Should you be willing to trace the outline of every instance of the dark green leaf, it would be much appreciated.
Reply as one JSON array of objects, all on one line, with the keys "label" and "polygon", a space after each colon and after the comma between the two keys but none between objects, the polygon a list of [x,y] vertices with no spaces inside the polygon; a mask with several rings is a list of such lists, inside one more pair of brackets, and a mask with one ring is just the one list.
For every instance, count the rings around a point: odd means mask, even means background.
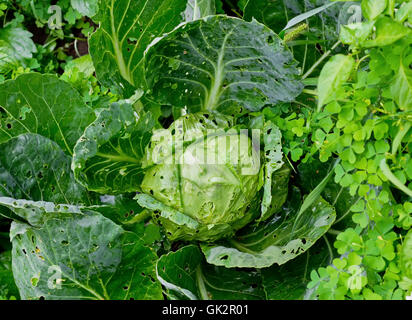
[{"label": "dark green leaf", "polygon": [[211,16],[187,24],[177,29],[150,48],[147,54],[146,72],[148,76],[149,87],[153,88],[154,99],[158,102],[189,110],[193,112],[203,110],[218,110],[224,113],[231,113],[243,108],[254,111],[259,110],[266,104],[292,100],[302,91],[302,85],[297,79],[298,72],[295,68],[291,53],[283,47],[278,36],[269,29],[257,22],[246,22],[240,19],[222,16]]},{"label": "dark green leaf", "polygon": [[253,1],[249,1],[246,5],[244,9],[244,19],[248,21],[252,21],[252,18],[256,19],[278,33],[280,33],[286,25],[289,20],[294,17],[304,12],[305,9],[302,1],[296,0],[287,1],[279,0],[257,0]]},{"label": "dark green leaf", "polygon": [[100,197],[102,204],[97,206],[89,207],[93,210],[97,211],[121,226],[126,229],[132,228],[133,225],[140,222],[144,222],[145,219],[151,216],[144,211],[148,211],[147,210],[139,206],[133,198],[135,196],[135,192],[131,194],[123,194],[115,196],[109,195],[105,195]]},{"label": "dark green leaf", "polygon": [[14,281],[12,270],[11,251],[8,251],[0,253],[0,301],[3,297],[5,299],[9,298],[13,296],[17,298],[19,297],[19,293]]},{"label": "dark green leaf", "polygon": [[88,194],[86,189],[75,181],[74,176],[70,168],[71,160],[56,143],[42,136],[28,133],[20,135],[0,145],[0,182],[0,195],[17,199],[22,199],[40,201],[48,201],[57,203],[76,204],[82,204],[87,205],[96,201]]},{"label": "dark green leaf", "polygon": [[144,53],[148,45],[156,38],[172,30],[180,23],[184,21],[184,13],[188,0],[103,0],[100,3],[99,12],[95,19],[100,23],[100,27],[92,36],[89,42],[90,50],[96,70],[97,77],[105,86],[114,88],[117,92],[133,93],[132,87],[144,87],[144,75],[142,71]]},{"label": "dark green leaf", "polygon": [[326,266],[329,262],[329,252],[325,244],[321,239],[316,244],[303,254],[291,261],[281,266],[273,266],[269,268],[262,269],[262,282],[268,299],[275,300],[302,300],[307,292],[307,285],[310,280],[310,272],[315,269]]},{"label": "dark green leaf", "polygon": [[157,264],[157,277],[162,284],[168,291],[169,297],[173,299],[210,300],[260,300],[264,299],[264,293],[261,284],[261,279],[258,272],[254,271],[249,272],[243,271],[232,270],[221,267],[215,267],[205,263],[204,258],[197,246],[189,245],[175,252],[170,253],[161,257]]},{"label": "dark green leaf", "polygon": [[314,65],[318,60],[338,39],[341,25],[349,24],[358,9],[360,11],[360,6],[354,2],[338,2],[332,3],[328,0],[254,0],[248,2],[244,12],[244,19],[248,21],[256,19],[277,33],[281,33],[289,21],[296,17],[321,7],[325,10],[310,17],[303,21],[294,28],[289,29],[283,39],[291,39],[286,43],[292,51],[295,59],[301,62],[302,69],[305,71]]},{"label": "dark green leaf", "polygon": [[14,80],[7,81],[0,85],[0,143],[4,142],[23,133],[37,133],[46,137],[57,143],[66,153],[71,154],[74,146],[86,126],[92,122],[95,118],[93,110],[86,105],[77,91],[67,83],[59,79],[55,76],[32,73],[28,73],[20,76]]},{"label": "dark green leaf", "polygon": [[[343,187],[335,182],[334,179],[330,179],[326,185],[322,192],[322,197],[330,203],[335,208],[337,216],[337,220],[345,222],[345,226],[352,221],[350,211],[351,207],[359,201],[360,197],[356,195],[355,196],[351,196],[348,188]],[[334,160],[332,160],[327,163],[323,163],[317,160],[313,160],[306,163],[301,163],[298,167],[299,185],[305,193],[309,193],[319,185],[323,178],[327,175],[330,170],[333,170],[333,166]]]},{"label": "dark green leaf", "polygon": [[27,208],[20,209],[29,211],[33,207],[38,207],[37,216],[33,215],[31,221],[38,223],[36,227],[21,223],[13,222],[11,230],[11,237],[13,245],[13,271],[22,299],[38,299],[42,297],[47,299],[162,299],[162,291],[160,285],[155,279],[155,263],[157,258],[150,248],[145,247],[137,235],[125,231],[111,221],[96,212],[85,209],[81,212],[79,207],[67,206],[65,210],[56,211],[57,207],[50,203],[33,203]]}]

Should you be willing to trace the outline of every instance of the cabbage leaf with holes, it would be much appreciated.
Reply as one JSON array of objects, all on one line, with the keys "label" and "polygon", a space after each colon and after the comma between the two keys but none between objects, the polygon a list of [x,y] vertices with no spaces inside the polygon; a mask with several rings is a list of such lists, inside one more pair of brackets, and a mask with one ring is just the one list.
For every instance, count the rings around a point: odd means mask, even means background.
[{"label": "cabbage leaf with holes", "polygon": [[[303,295],[302,266],[291,271],[291,266],[306,259],[308,265],[325,265],[324,244],[314,246],[335,221],[334,193],[321,192],[326,183],[316,183],[305,189],[300,180],[306,179],[310,169],[303,168],[297,173],[287,157],[288,137],[282,135],[282,124],[261,111],[267,108],[279,109],[298,98],[304,88],[298,63],[280,35],[258,20],[222,15],[222,2],[213,0],[103,0],[99,1],[70,1],[75,9],[93,19],[97,28],[89,39],[90,67],[107,96],[97,103],[85,103],[81,93],[69,83],[76,74],[68,72],[62,77],[37,73],[25,73],[0,83],[0,215],[10,226],[5,253],[0,255],[0,277],[13,275],[12,285],[0,286],[0,295],[12,295],[25,299],[80,299],[85,300],[140,299],[262,299],[296,297]],[[29,58],[35,50],[27,47],[18,58]],[[295,291],[280,290],[271,281],[278,281]],[[329,178],[330,167],[316,179]],[[287,270],[287,277],[281,278],[279,270]],[[0,247],[5,242],[0,232]]]}]

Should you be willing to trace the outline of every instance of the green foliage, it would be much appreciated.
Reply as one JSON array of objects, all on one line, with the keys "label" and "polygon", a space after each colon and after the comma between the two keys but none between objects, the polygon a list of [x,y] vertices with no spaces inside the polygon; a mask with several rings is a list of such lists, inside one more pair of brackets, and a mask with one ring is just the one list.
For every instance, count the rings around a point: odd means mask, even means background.
[{"label": "green foliage", "polygon": [[13,80],[7,81],[0,85],[0,103],[1,107],[0,128],[0,143],[24,133],[35,133],[40,134],[56,142],[67,154],[71,155],[74,146],[81,135],[84,129],[95,117],[93,110],[84,104],[80,96],[76,90],[68,84],[51,75],[43,75],[35,73],[28,73],[20,76]]},{"label": "green foliage", "polygon": [[127,0],[118,1],[112,0],[105,0],[100,3],[99,11],[94,20],[102,26],[90,37],[90,52],[95,66],[98,79],[105,85],[118,93],[124,93],[127,99],[133,92],[133,88],[140,88],[145,86],[145,79],[143,69],[143,56],[148,45],[156,38],[174,29],[179,23],[183,22],[184,12],[187,4],[187,0],[139,0],[135,1]]},{"label": "green foliage", "polygon": [[264,298],[264,294],[261,282],[262,280],[257,272],[250,272],[211,266],[205,263],[204,258],[197,246],[189,245],[161,257],[157,264],[158,277],[163,286],[167,289],[167,294],[170,299],[177,299],[230,300],[259,300]]},{"label": "green foliage", "polygon": [[412,162],[410,149],[412,144],[412,1],[378,0],[344,1],[311,0],[239,0],[67,0],[57,1],[0,0],[0,300],[27,299],[239,299],[401,300],[412,296]]},{"label": "green foliage", "polygon": [[278,36],[269,29],[255,21],[247,22],[238,19],[221,16],[211,16],[202,20],[198,20],[187,24],[183,27],[176,30],[155,44],[148,52],[147,56],[146,73],[148,77],[148,84],[154,99],[162,104],[166,104],[185,109],[192,113],[205,110],[216,110],[225,114],[235,114],[244,110],[259,111],[265,104],[274,104],[284,101],[291,101],[301,92],[302,86],[297,77],[298,72],[295,68],[291,53],[283,47]]},{"label": "green foliage", "polygon": [[[338,57],[352,60],[351,66],[347,68],[344,81],[340,81],[333,91],[334,97],[329,101],[323,98],[329,86],[325,83],[319,82],[318,86],[320,107],[326,104],[319,114],[333,119],[333,125],[325,129],[318,120],[313,124],[323,133],[312,137],[321,161],[326,161],[333,155],[339,156],[342,161],[335,169],[335,182],[348,190],[352,196],[359,196],[360,200],[350,208],[352,219],[355,225],[339,233],[334,244],[340,257],[334,260],[333,265],[312,272],[309,288],[315,288],[319,299],[403,299],[406,279],[401,286],[401,260],[405,261],[405,255],[397,248],[403,241],[404,232],[395,228],[410,229],[410,197],[411,193],[409,169],[410,157],[410,111],[412,107],[410,89],[409,65],[412,58],[410,29],[384,14],[386,7],[386,1],[378,2],[362,1],[363,12],[369,20],[376,20],[375,25],[376,30],[372,31],[370,22],[366,21],[360,24],[350,25],[342,29],[341,37],[342,41],[351,45],[353,55],[332,57],[331,61],[335,61]],[[324,66],[322,73],[331,73],[338,71],[331,62]],[[371,48],[366,53],[364,48]]]},{"label": "green foliage", "polygon": [[[46,203],[35,204],[39,209],[37,219],[44,220],[34,227],[14,221],[11,228],[11,236],[13,244],[13,270],[16,280],[16,284],[23,299],[37,299],[44,296],[50,299],[82,299],[91,300],[114,299],[158,299],[162,297],[162,291],[159,283],[154,280],[155,272],[154,265],[157,257],[151,249],[143,246],[136,234],[124,231],[110,220],[91,210],[86,209],[82,212],[76,208],[69,208],[56,215],[54,209]],[[55,235],[52,239],[49,234]],[[29,205],[26,210],[31,210]],[[76,251],[75,256],[71,253]]]}]

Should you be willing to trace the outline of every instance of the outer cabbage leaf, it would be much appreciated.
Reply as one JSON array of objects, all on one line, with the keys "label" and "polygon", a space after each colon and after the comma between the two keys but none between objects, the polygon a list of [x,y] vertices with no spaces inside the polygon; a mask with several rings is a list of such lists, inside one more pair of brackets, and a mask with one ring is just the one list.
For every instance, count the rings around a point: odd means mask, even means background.
[{"label": "outer cabbage leaf", "polygon": [[172,299],[188,299],[195,300],[199,299],[208,300],[260,300],[264,299],[264,293],[261,284],[261,279],[259,273],[255,271],[248,272],[228,269],[221,267],[214,267],[205,263],[204,258],[198,247],[193,245],[189,245],[178,250],[162,256],[157,263],[157,277],[162,284],[167,290],[168,296]]},{"label": "outer cabbage leaf", "polygon": [[[157,258],[156,254],[150,249],[144,246],[136,234],[127,232],[100,214],[91,210],[73,206],[56,206],[52,203],[32,202],[27,202],[26,208],[21,200],[18,204],[10,203],[20,214],[30,217],[29,221],[35,226],[13,221],[10,235],[13,246],[13,272],[17,286],[23,299],[38,299],[42,297],[48,299],[162,299],[161,285],[155,280],[155,265]],[[22,211],[31,211],[36,208],[35,214]]]},{"label": "outer cabbage leaf", "polygon": [[298,216],[301,201],[299,192],[295,189],[291,193],[288,200],[279,214],[259,225],[255,226],[250,226],[240,231],[235,237],[228,241],[217,244],[202,244],[201,247],[209,263],[230,268],[237,267],[259,268],[268,267],[274,264],[282,265],[288,261],[293,259],[311,247],[330,227],[336,218],[335,209],[320,197],[306,210]]},{"label": "outer cabbage leaf", "polygon": [[312,297],[312,292],[306,288],[310,280],[310,274],[311,270],[328,265],[330,260],[329,252],[326,245],[323,241],[319,240],[317,243],[303,254],[292,260],[280,266],[275,265],[269,268],[265,268],[261,270],[262,276],[262,282],[266,295],[267,299],[274,300],[298,300],[307,299]]},{"label": "outer cabbage leaf", "polygon": [[4,142],[18,135],[25,133],[37,133],[54,141],[68,154],[72,154],[72,150],[76,142],[83,132],[84,128],[94,120],[95,116],[93,110],[86,105],[79,94],[72,86],[52,75],[43,75],[35,73],[29,73],[21,75],[14,80],[8,80],[0,85],[0,143]]},{"label": "outer cabbage leaf", "polygon": [[98,79],[106,86],[111,88],[118,92],[123,92],[127,98],[133,93],[133,87],[144,87],[144,75],[142,71],[144,53],[148,45],[156,38],[172,30],[184,20],[184,13],[188,0],[102,0],[95,20],[100,22],[100,27],[91,37],[89,42],[91,55],[95,66]]},{"label": "outer cabbage leaf", "polygon": [[138,191],[144,174],[142,167],[142,162],[145,155],[145,147],[150,141],[155,123],[151,112],[138,114],[128,102],[119,102],[111,105],[109,109],[102,109],[98,115],[97,119],[87,128],[75,147],[72,165],[76,179],[90,190],[106,194],[115,194]]},{"label": "outer cabbage leaf", "polygon": [[206,110],[217,110],[227,114],[235,113],[244,108],[253,111],[259,110],[266,104],[275,104],[281,101],[291,101],[300,93],[303,87],[297,78],[298,72],[290,52],[283,47],[281,39],[269,29],[256,21],[248,22],[235,18],[224,16],[211,16],[185,24],[172,32],[150,48],[147,53],[146,71],[149,86],[152,90],[153,98],[159,103],[181,108],[194,112]]},{"label": "outer cabbage leaf", "polygon": [[20,135],[0,145],[0,192],[0,196],[6,196],[11,198],[72,204],[82,204],[86,205],[96,202],[93,196],[88,193],[86,189],[75,181],[74,176],[70,168],[71,162],[71,158],[63,152],[59,145],[49,139],[39,135],[30,133]]}]

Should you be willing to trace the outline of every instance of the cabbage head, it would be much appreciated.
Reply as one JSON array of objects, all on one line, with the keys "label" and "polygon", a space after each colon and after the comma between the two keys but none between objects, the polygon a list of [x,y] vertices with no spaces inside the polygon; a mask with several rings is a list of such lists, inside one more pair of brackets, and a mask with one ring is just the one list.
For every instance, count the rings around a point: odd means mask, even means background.
[{"label": "cabbage head", "polygon": [[197,113],[186,115],[178,119],[168,128],[155,131],[147,150],[148,158],[144,162],[145,175],[141,185],[142,194],[136,196],[139,204],[152,210],[155,218],[165,228],[169,239],[212,241],[233,235],[235,231],[241,228],[256,218],[256,206],[259,202],[258,193],[262,186],[260,182],[262,174],[261,152],[257,143],[252,140],[248,131],[233,126],[232,118],[216,113]]}]

